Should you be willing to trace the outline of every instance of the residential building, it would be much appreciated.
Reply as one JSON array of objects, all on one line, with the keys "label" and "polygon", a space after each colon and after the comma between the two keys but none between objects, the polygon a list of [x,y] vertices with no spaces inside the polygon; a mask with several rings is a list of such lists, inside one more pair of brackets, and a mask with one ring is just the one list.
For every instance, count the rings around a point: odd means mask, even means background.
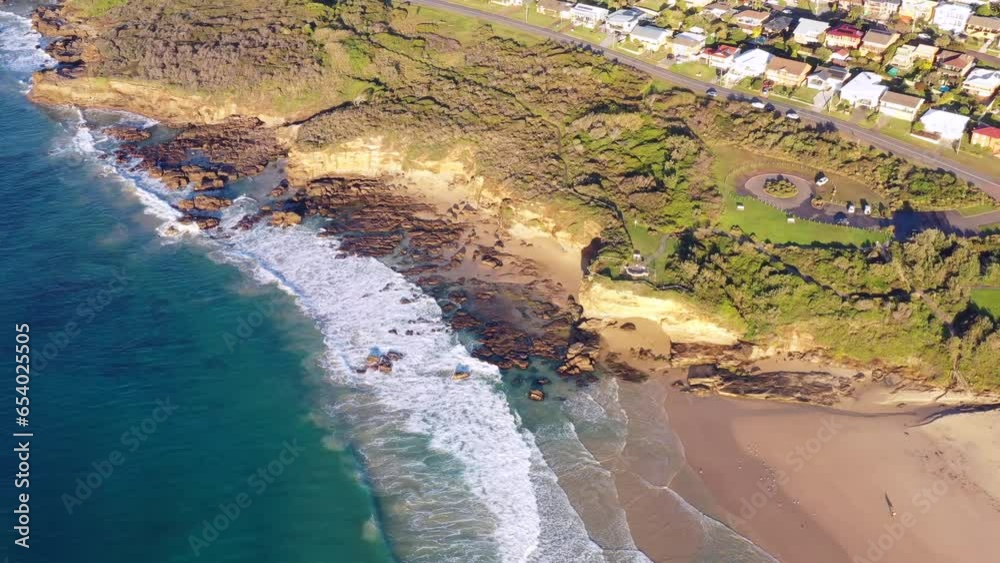
[{"label": "residential building", "polygon": [[629,39],[638,43],[647,51],[654,52],[663,47],[671,36],[671,31],[651,25],[641,25],[632,30],[628,37]]},{"label": "residential building", "polygon": [[864,5],[864,15],[866,19],[883,22],[886,22],[896,15],[900,8],[901,0],[865,0]]},{"label": "residential building", "polygon": [[889,64],[903,70],[908,70],[912,68],[922,61],[934,61],[939,50],[938,48],[932,45],[922,44],[917,45],[913,44],[905,44],[898,47],[894,55]]},{"label": "residential building", "polygon": [[847,70],[837,67],[825,66],[823,67],[818,67],[816,72],[809,76],[807,80],[807,86],[812,89],[818,90],[823,92],[830,91],[838,91],[843,85],[849,76]]},{"label": "residential building", "polygon": [[761,27],[770,15],[771,12],[746,9],[737,12],[733,17],[731,22],[745,31],[750,32]]},{"label": "residential building", "polygon": [[864,33],[856,27],[848,24],[841,24],[826,31],[825,42],[826,46],[832,48],[840,48],[855,49],[860,46]]},{"label": "residential building", "polygon": [[605,21],[609,14],[609,10],[600,7],[579,3],[572,7],[569,15],[574,25],[586,27],[592,29],[596,28]]},{"label": "residential building", "polygon": [[829,60],[830,63],[845,67],[853,59],[850,55],[850,51],[846,48],[839,48],[833,52]]},{"label": "residential building", "polygon": [[967,23],[971,16],[972,12],[971,8],[965,4],[940,4],[934,10],[932,24],[946,31],[957,34],[963,33]]},{"label": "residential building", "polygon": [[772,56],[767,63],[765,73],[765,78],[774,82],[775,85],[791,88],[796,88],[806,81],[807,76],[812,67],[807,63],[795,60]]},{"label": "residential building", "polygon": [[885,32],[872,29],[865,33],[862,40],[861,51],[867,55],[877,55],[881,56],[889,47],[899,39],[900,35],[894,32]]},{"label": "residential building", "polygon": [[965,129],[969,121],[969,117],[937,109],[931,109],[922,115],[919,122],[923,127],[923,137],[930,137],[930,140],[952,142],[960,140],[964,135]]},{"label": "residential building", "polygon": [[536,12],[540,14],[561,19],[570,19],[573,3],[560,0],[537,0],[536,5]]},{"label": "residential building", "polygon": [[986,148],[996,155],[1000,155],[1000,127],[983,126],[972,131],[971,138],[972,144]]},{"label": "residential building", "polygon": [[983,40],[988,44],[996,41],[1000,34],[1000,18],[972,15],[969,19],[966,25],[965,32],[967,36]]},{"label": "residential building", "polygon": [[682,60],[696,58],[705,46],[705,36],[699,33],[687,32],[683,32],[674,37],[671,45],[670,52],[678,59]]},{"label": "residential building", "polygon": [[941,71],[944,74],[957,79],[965,76],[973,67],[975,63],[974,57],[967,54],[954,51],[942,50],[938,55],[936,61],[937,66]]},{"label": "residential building", "polygon": [[738,47],[720,44],[712,47],[705,48],[701,53],[701,60],[710,67],[719,69],[726,71],[730,69],[740,51]]},{"label": "residential building", "polygon": [[836,0],[836,3],[839,9],[845,12],[851,12],[853,8],[858,8],[863,10],[864,6],[864,0]]},{"label": "residential building", "polygon": [[858,107],[869,108],[878,108],[879,101],[888,88],[881,84],[883,78],[877,74],[870,72],[862,72],[848,82],[840,89],[839,93],[840,101],[849,105],[854,108]]},{"label": "residential building", "polygon": [[915,120],[924,102],[922,98],[915,96],[889,91],[887,91],[882,96],[879,102],[879,108],[880,114],[910,122]]},{"label": "residential building", "polygon": [[978,98],[983,99],[991,97],[1000,87],[1000,71],[984,68],[975,67],[971,70],[966,77],[963,83],[962,88]]},{"label": "residential building", "polygon": [[902,17],[914,22],[919,21],[929,21],[935,8],[938,4],[938,0],[901,0],[900,8],[898,13],[901,19]]},{"label": "residential building", "polygon": [[829,27],[828,23],[815,20],[807,19],[800,19],[798,24],[793,31],[793,40],[802,45],[809,45],[821,43],[821,37]]},{"label": "residential building", "polygon": [[761,49],[751,49],[736,56],[731,67],[725,76],[725,80],[730,83],[737,82],[746,78],[754,78],[763,76],[767,69],[767,65],[772,56],[770,53]]},{"label": "residential building", "polygon": [[716,21],[721,19],[732,10],[731,6],[724,2],[714,2],[704,7],[702,14],[710,21]]},{"label": "residential building", "polygon": [[791,17],[783,15],[779,15],[765,22],[762,28],[764,35],[771,36],[783,35],[790,29],[793,22]]},{"label": "residential building", "polygon": [[627,35],[633,31],[639,24],[643,20],[647,19],[647,16],[642,12],[636,9],[630,8],[625,8],[616,11],[607,16],[604,25],[607,32],[623,35]]}]

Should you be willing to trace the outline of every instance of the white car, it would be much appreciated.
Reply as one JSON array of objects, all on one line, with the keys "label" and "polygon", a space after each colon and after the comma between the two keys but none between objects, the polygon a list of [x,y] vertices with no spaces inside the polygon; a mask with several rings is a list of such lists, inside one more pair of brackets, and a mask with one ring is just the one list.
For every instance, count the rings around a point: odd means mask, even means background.
[{"label": "white car", "polygon": [[816,183],[817,186],[822,186],[829,182],[829,178],[822,174],[817,178]]},{"label": "white car", "polygon": [[751,104],[752,107],[756,109],[763,110],[767,107],[766,106],[765,103],[757,99],[754,99]]},{"label": "white car", "polygon": [[800,118],[799,114],[793,109],[791,109],[786,112],[786,118],[794,120],[799,120]]}]

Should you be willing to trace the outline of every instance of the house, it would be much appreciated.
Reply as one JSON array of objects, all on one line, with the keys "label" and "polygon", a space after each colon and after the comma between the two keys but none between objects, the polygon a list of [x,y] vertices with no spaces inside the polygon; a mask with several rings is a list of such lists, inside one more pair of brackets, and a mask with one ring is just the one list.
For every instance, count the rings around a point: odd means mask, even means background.
[{"label": "house", "polygon": [[833,64],[841,66],[846,67],[848,63],[852,60],[849,49],[843,48],[839,48],[833,52],[829,60]]},{"label": "house", "polygon": [[905,44],[898,47],[894,55],[889,64],[903,70],[908,70],[912,68],[919,62],[925,60],[933,62],[939,49],[933,45],[921,44],[917,45],[911,44]]},{"label": "house", "polygon": [[996,41],[1000,34],[1000,18],[972,15],[969,19],[966,25],[965,32],[967,36],[985,41],[988,44]]},{"label": "house", "polygon": [[849,76],[848,70],[837,67],[826,66],[818,68],[816,72],[808,77],[807,84],[808,88],[823,92],[832,91],[834,92],[840,89]]},{"label": "house", "polygon": [[763,26],[763,32],[765,35],[772,36],[780,35],[786,33],[793,23],[793,19],[789,16],[779,15],[765,22]]},{"label": "house", "polygon": [[574,25],[586,27],[592,29],[596,28],[606,19],[609,14],[609,10],[599,7],[578,3],[571,8],[569,15]]},{"label": "house", "polygon": [[969,121],[969,117],[937,109],[930,109],[920,118],[919,123],[923,126],[924,137],[930,137],[930,140],[952,142],[960,140],[963,137],[966,126]]},{"label": "house", "polygon": [[730,12],[731,8],[729,4],[722,2],[714,2],[704,7],[702,14],[710,21],[716,21],[722,19],[726,14]]},{"label": "house", "polygon": [[767,69],[767,65],[772,55],[766,51],[759,49],[751,49],[736,56],[731,67],[725,76],[726,81],[731,83],[740,81],[746,78],[756,78],[764,75]]},{"label": "house", "polygon": [[968,73],[962,86],[962,88],[978,98],[983,99],[991,97],[1000,87],[1000,71],[990,69],[975,67]]},{"label": "house", "polygon": [[863,9],[864,5],[864,0],[836,0],[837,8],[845,12],[851,12],[855,8]]},{"label": "house", "polygon": [[799,19],[799,22],[793,32],[793,40],[801,45],[821,44],[821,36],[825,33],[829,26],[827,23],[815,20],[807,19]]},{"label": "house", "polygon": [[699,33],[687,32],[683,32],[674,37],[671,45],[670,52],[678,59],[691,59],[697,57],[705,46],[705,36]]},{"label": "house", "polygon": [[492,4],[496,4],[502,6],[519,6],[523,5],[523,0],[488,0]]},{"label": "house", "polygon": [[879,110],[882,115],[904,120],[908,122],[913,122],[924,102],[922,98],[915,96],[889,91],[887,91],[882,96],[879,102]]},{"label": "house", "polygon": [[864,18],[871,20],[885,22],[889,20],[896,15],[899,10],[901,4],[901,0],[865,0],[864,5]]},{"label": "house", "polygon": [[629,39],[643,46],[646,51],[654,52],[663,47],[671,36],[671,31],[651,25],[643,25],[635,28],[629,35]]},{"label": "house", "polygon": [[990,150],[994,155],[1000,155],[1000,127],[983,126],[977,129],[973,130],[971,137],[972,144],[984,147]]},{"label": "house", "polygon": [[624,8],[616,11],[607,16],[604,25],[607,32],[623,35],[627,35],[633,31],[639,24],[639,23],[647,18],[646,14],[636,9],[630,8]]},{"label": "house", "polygon": [[536,5],[536,12],[540,14],[558,18],[562,20],[571,18],[572,3],[560,0],[537,0]]},{"label": "house", "polygon": [[883,78],[877,74],[870,72],[861,72],[842,87],[839,92],[840,101],[848,104],[852,107],[874,108],[878,108],[879,101],[888,88],[881,84]]},{"label": "house", "polygon": [[800,61],[773,56],[767,63],[765,73],[765,78],[774,82],[775,85],[792,88],[796,88],[806,81],[807,75],[812,68],[809,64]]},{"label": "house", "polygon": [[960,78],[964,76],[971,70],[975,63],[975,59],[971,55],[954,51],[942,50],[937,57],[937,66],[943,74],[956,78]]},{"label": "house", "polygon": [[733,17],[731,22],[742,29],[747,32],[751,32],[756,29],[761,27],[770,15],[771,12],[746,9],[737,12]]},{"label": "house", "polygon": [[855,49],[860,46],[864,33],[856,27],[848,24],[840,24],[826,32],[825,45],[831,48],[840,48]]},{"label": "house", "polygon": [[730,69],[740,51],[738,47],[720,44],[712,47],[708,47],[703,50],[700,57],[702,61],[710,67],[720,69],[725,71]]},{"label": "house", "polygon": [[889,47],[899,39],[900,35],[894,32],[885,32],[872,29],[865,33],[862,40],[861,51],[866,54],[872,54],[881,56]]},{"label": "house", "polygon": [[900,8],[898,13],[900,18],[906,18],[912,22],[921,21],[929,21],[935,8],[938,4],[938,0],[901,0]]},{"label": "house", "polygon": [[943,30],[956,34],[963,33],[968,21],[971,17],[972,11],[969,6],[960,4],[941,4],[934,9],[932,24]]}]

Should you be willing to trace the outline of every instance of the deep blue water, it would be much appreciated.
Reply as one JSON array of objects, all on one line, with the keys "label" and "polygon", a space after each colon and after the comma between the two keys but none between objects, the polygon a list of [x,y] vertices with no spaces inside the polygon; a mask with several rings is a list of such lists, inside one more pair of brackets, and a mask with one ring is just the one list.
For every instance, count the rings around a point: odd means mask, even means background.
[{"label": "deep blue water", "polygon": [[[69,135],[59,120],[24,99],[21,73],[0,73],[0,198],[5,217],[1,221],[0,311],[8,352],[0,397],[3,443],[3,552],[13,561],[65,563],[91,561],[128,562],[239,561],[376,563],[390,560],[389,551],[374,523],[374,504],[353,451],[345,447],[329,417],[319,416],[319,374],[310,355],[323,348],[318,333],[278,288],[255,285],[234,268],[220,266],[192,245],[161,243],[140,203],[90,162],[65,149]],[[29,323],[32,351],[29,424],[31,457],[30,494],[30,549],[13,548],[14,464],[14,359],[15,323]],[[206,542],[197,558],[190,537]],[[205,520],[217,522],[217,537],[205,529]],[[233,518],[220,516],[222,503]],[[261,468],[265,474],[248,481]]]}]

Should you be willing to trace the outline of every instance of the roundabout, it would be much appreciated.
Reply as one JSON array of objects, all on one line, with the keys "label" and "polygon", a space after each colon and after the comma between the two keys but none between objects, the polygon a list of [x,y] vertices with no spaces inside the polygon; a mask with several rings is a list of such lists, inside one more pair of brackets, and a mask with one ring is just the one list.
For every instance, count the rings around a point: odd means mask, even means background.
[{"label": "roundabout", "polygon": [[811,181],[795,175],[771,173],[756,175],[745,181],[744,190],[751,195],[779,209],[788,211],[797,210],[810,201],[815,191],[814,185]]}]

